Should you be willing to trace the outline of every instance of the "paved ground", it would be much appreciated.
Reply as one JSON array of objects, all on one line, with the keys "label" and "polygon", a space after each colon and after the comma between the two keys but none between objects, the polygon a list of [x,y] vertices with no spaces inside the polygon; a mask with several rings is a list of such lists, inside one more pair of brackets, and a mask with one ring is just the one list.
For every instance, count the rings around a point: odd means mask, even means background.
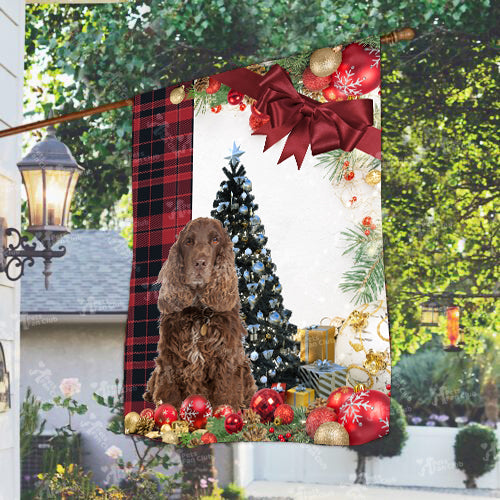
[{"label": "paved ground", "polygon": [[399,487],[348,485],[331,485],[277,482],[256,481],[244,488],[250,500],[290,500],[294,499],[301,500],[324,500],[328,499],[341,500],[468,500],[475,497],[481,497],[500,498],[500,491],[479,489],[475,490],[453,489]]}]

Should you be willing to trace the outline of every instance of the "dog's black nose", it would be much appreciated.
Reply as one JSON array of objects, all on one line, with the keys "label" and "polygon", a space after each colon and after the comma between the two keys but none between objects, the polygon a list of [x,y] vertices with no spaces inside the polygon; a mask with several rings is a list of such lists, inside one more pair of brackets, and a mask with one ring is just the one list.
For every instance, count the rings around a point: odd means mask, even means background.
[{"label": "dog's black nose", "polygon": [[195,259],[195,267],[197,268],[201,268],[206,267],[207,263],[207,261],[205,258]]}]

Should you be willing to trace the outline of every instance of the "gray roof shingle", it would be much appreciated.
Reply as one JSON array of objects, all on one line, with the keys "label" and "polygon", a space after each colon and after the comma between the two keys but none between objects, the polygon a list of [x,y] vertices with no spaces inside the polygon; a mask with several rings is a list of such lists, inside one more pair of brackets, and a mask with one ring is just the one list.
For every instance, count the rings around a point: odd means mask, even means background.
[{"label": "gray roof shingle", "polygon": [[75,313],[84,314],[125,313],[128,309],[132,253],[123,237],[117,231],[83,230],[73,230],[52,247],[56,249],[63,244],[67,250],[65,257],[52,259],[52,272],[49,283],[49,290],[45,290],[42,259],[36,259],[33,267],[27,267],[21,282],[21,313]]}]

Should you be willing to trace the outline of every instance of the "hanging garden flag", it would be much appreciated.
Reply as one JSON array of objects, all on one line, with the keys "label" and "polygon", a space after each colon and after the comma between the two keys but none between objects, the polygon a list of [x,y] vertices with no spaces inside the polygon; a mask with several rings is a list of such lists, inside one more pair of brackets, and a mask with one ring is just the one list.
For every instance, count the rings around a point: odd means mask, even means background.
[{"label": "hanging garden flag", "polygon": [[134,250],[125,356],[125,431],[180,445],[232,441],[282,441],[345,445],[364,443],[389,433],[390,355],[383,262],[380,189],[381,171],[380,115],[380,51],[372,40],[298,55],[196,79],[135,96],[133,110],[133,182]]}]

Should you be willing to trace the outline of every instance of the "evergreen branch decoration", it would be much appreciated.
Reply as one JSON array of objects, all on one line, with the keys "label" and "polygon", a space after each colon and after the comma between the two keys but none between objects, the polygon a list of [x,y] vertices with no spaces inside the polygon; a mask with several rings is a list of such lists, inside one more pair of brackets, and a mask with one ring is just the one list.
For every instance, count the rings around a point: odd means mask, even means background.
[{"label": "evergreen branch decoration", "polygon": [[294,86],[298,85],[302,78],[302,74],[309,65],[309,62],[312,51],[309,51],[291,56],[274,61],[275,64],[278,64],[289,73],[291,79]]},{"label": "evergreen branch decoration", "polygon": [[380,36],[378,36],[372,35],[374,36],[369,36],[358,41],[359,44],[365,46],[369,46],[380,50],[380,45],[381,47],[380,40]]},{"label": "evergreen branch decoration", "polygon": [[358,224],[355,229],[349,229],[341,233],[347,242],[347,246],[342,255],[353,254],[354,263],[352,268],[342,275],[343,281],[338,287],[345,293],[354,293],[353,300],[355,304],[367,303],[377,300],[385,284],[383,257],[382,235],[380,227],[372,230],[369,235],[364,234],[366,229],[362,224]]},{"label": "evergreen branch decoration", "polygon": [[381,161],[364,153],[354,150],[350,152],[346,152],[340,149],[336,149],[322,154],[318,156],[318,163],[314,166],[325,168],[330,181],[338,184],[343,180],[346,170],[361,170],[370,171],[381,167]]},{"label": "evergreen branch decoration", "polygon": [[196,115],[203,114],[212,108],[227,103],[227,98],[230,88],[222,83],[220,88],[215,94],[209,94],[205,91],[199,91],[195,89],[194,85],[191,86],[188,93],[188,98],[194,99],[194,107]]}]

